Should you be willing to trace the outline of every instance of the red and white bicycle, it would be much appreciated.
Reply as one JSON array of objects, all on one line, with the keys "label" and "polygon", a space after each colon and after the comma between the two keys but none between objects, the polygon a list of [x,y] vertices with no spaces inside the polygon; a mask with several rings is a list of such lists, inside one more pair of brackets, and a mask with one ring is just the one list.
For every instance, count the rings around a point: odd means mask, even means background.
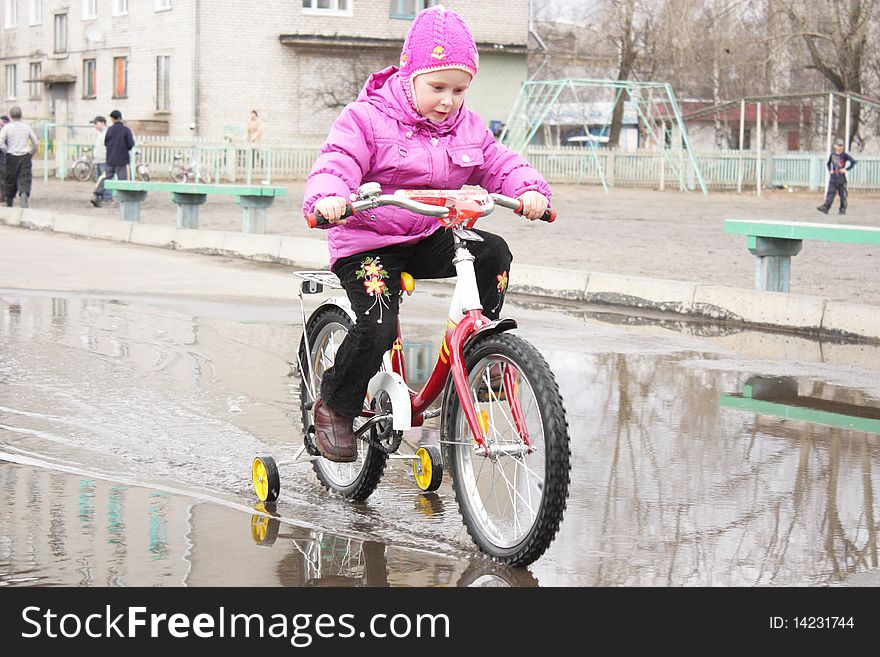
[{"label": "red and white bicycle", "polygon": [[[281,489],[278,467],[309,459],[323,486],[353,501],[364,501],[377,487],[389,458],[412,460],[415,481],[422,491],[437,490],[445,468],[451,473],[453,490],[466,528],[480,549],[502,563],[523,566],[539,558],[555,538],[569,497],[570,441],[563,402],[554,376],[540,352],[527,341],[509,332],[518,326],[514,318],[488,319],[483,314],[469,244],[483,239],[469,228],[499,205],[521,213],[520,201],[477,188],[449,191],[402,191],[383,195],[378,184],[367,182],[347,209],[346,216],[388,204],[437,218],[454,236],[457,279],[450,306],[446,331],[438,359],[422,391],[409,389],[399,324],[397,340],[385,356],[383,367],[370,381],[362,415],[354,421],[359,443],[357,461],[339,464],[322,458],[315,447],[312,408],[324,372],[333,364],[336,351],[357,320],[345,295],[325,300],[306,321],[302,294],[322,293],[324,287],[342,288],[335,276],[326,271],[298,271],[304,330],[298,355],[304,444],[290,460],[278,463],[268,455],[253,459],[252,477],[257,497],[264,502],[275,502]],[[437,415],[441,420],[440,442],[445,452],[426,444],[412,454],[398,453],[404,432]],[[413,288],[410,275],[402,274],[400,303]],[[310,226],[328,225],[323,217],[309,215]],[[542,219],[553,222],[556,213],[549,209]]]}]

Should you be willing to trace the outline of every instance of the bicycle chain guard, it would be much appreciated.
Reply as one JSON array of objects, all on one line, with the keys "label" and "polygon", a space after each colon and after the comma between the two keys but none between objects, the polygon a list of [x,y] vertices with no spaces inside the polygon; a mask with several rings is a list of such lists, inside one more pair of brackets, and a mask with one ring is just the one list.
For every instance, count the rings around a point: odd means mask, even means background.
[{"label": "bicycle chain guard", "polygon": [[[363,438],[366,442],[380,451],[389,454],[395,453],[399,448],[402,441],[403,431],[393,431],[393,420],[388,420],[372,426],[369,431]],[[372,410],[377,414],[392,413],[392,402],[387,392],[380,391],[374,398],[371,404]]]}]

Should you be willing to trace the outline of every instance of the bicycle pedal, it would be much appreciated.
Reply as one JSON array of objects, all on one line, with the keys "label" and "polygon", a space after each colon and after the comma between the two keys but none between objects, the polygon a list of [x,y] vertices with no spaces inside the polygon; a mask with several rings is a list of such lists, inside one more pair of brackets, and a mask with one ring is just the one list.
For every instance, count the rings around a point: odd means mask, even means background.
[{"label": "bicycle pedal", "polygon": [[309,426],[305,435],[304,434],[303,442],[307,452],[311,456],[319,456],[321,455],[317,448],[315,440],[315,429],[314,425]]},{"label": "bicycle pedal", "polygon": [[492,391],[492,393],[487,389],[477,391],[477,401],[484,403],[506,401],[506,394],[504,390]]}]

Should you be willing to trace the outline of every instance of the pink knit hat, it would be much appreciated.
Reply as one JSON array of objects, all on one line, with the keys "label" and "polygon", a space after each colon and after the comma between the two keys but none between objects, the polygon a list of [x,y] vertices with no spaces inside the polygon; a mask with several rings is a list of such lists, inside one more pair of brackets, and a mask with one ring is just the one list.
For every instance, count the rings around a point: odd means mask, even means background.
[{"label": "pink knit hat", "polygon": [[405,41],[400,59],[400,72],[404,90],[413,107],[418,110],[414,97],[412,81],[418,75],[432,71],[448,69],[460,69],[475,77],[478,69],[479,57],[475,41],[467,25],[458,13],[448,10],[441,5],[436,5],[420,12],[414,20]]}]

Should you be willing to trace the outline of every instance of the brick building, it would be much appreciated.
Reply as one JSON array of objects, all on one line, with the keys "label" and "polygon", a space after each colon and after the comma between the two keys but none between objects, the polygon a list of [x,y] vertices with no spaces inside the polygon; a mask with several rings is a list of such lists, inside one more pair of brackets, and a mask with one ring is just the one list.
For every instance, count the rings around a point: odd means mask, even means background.
[{"label": "brick building", "polygon": [[[252,108],[260,112],[265,142],[320,142],[340,108],[354,97],[369,72],[395,63],[414,14],[432,0],[229,0],[2,0],[0,23],[0,91],[4,108],[18,103],[27,117],[83,125],[96,115],[118,109],[137,132],[186,137],[194,123],[195,134],[210,139],[242,136]],[[526,53],[529,24],[529,0],[448,0],[444,5],[464,15],[480,47],[481,69],[468,98],[468,105],[487,120],[506,120],[527,71]]]}]

